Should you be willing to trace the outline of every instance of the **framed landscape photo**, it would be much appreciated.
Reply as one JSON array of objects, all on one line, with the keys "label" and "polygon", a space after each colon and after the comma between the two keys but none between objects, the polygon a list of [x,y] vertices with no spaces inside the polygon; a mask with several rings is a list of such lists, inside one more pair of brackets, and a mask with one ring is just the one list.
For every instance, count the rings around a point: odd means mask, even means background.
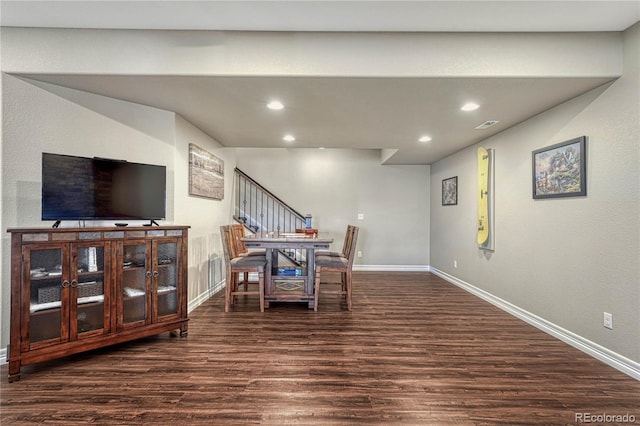
[{"label": "framed landscape photo", "polygon": [[220,200],[224,199],[224,161],[218,157],[194,144],[190,143],[189,146],[189,194],[202,197]]},{"label": "framed landscape photo", "polygon": [[533,199],[537,199],[567,197],[586,196],[586,136],[574,139],[536,150],[532,154]]},{"label": "framed landscape photo", "polygon": [[442,206],[451,205],[457,205],[457,201],[458,187],[457,183],[458,181],[458,176],[453,177],[442,180]]}]

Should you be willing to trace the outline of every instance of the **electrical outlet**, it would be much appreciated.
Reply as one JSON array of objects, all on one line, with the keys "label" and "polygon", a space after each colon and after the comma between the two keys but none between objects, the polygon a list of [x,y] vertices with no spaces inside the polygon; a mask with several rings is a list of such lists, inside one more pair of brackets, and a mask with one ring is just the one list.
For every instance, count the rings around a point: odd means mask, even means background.
[{"label": "electrical outlet", "polygon": [[357,216],[357,220],[364,220],[364,214],[362,213],[358,213]]},{"label": "electrical outlet", "polygon": [[604,327],[609,329],[613,329],[613,322],[612,315],[611,313],[603,312],[603,325]]},{"label": "electrical outlet", "polygon": [[362,257],[362,251],[357,251],[357,257],[360,257],[358,258]]},{"label": "electrical outlet", "polygon": [[457,268],[457,260],[454,260],[453,264],[454,268]]}]

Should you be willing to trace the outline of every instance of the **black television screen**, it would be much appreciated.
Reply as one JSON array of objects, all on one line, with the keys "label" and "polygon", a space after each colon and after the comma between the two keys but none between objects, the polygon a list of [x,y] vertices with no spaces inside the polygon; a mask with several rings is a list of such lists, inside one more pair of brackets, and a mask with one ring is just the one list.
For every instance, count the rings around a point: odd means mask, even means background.
[{"label": "black television screen", "polygon": [[147,219],[152,220],[165,218],[166,175],[166,167],[163,166],[97,158],[89,158],[47,153],[43,153],[42,162],[42,220],[74,220]]}]

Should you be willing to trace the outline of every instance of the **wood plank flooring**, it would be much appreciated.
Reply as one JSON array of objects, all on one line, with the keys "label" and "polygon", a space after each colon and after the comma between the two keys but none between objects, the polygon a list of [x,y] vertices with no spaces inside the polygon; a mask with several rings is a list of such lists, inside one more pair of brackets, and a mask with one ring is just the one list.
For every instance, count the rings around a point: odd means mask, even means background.
[{"label": "wood plank flooring", "polygon": [[7,365],[1,366],[0,424],[5,425],[36,424],[75,424],[134,425],[138,424],[225,425],[352,425],[417,425],[576,424],[576,415],[632,415],[640,425],[640,383],[429,273],[355,273],[354,278],[353,311],[347,312],[336,296],[322,296],[317,314],[307,308],[307,304],[274,304],[261,315],[255,295],[244,297],[225,315],[223,294],[216,295],[191,313],[188,338],[172,337],[169,333],[23,368],[20,382],[7,383]]}]

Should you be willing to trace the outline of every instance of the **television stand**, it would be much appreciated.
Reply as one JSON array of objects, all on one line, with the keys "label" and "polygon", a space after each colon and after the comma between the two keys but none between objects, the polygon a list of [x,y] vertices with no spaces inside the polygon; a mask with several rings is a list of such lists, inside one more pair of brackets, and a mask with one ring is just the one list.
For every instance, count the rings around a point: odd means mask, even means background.
[{"label": "television stand", "polygon": [[[154,335],[179,330],[181,338],[188,335],[188,226],[173,226],[148,228],[139,227],[117,228],[110,227],[9,229],[11,236],[11,271],[10,340],[7,352],[9,383],[19,379],[21,367]],[[0,387],[4,386],[7,379],[2,379]]]},{"label": "television stand", "polygon": [[155,220],[151,219],[150,218],[150,222],[148,224],[144,224],[144,226],[151,226],[155,224],[156,226],[160,226]]}]

